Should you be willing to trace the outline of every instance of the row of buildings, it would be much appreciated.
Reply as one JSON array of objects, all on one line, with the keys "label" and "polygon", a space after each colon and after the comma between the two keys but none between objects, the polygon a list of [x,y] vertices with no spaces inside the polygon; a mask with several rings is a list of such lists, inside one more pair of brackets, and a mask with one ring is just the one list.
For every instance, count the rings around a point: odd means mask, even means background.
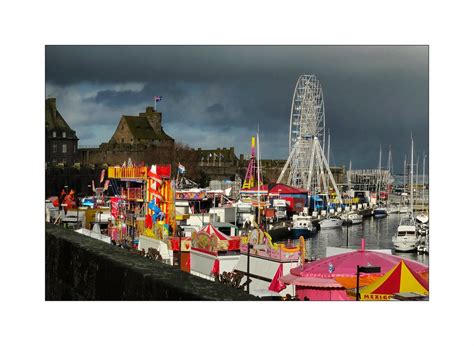
[{"label": "row of buildings", "polygon": [[[60,179],[61,173],[61,168],[71,168],[83,171],[87,167],[84,179],[89,179],[89,175],[93,176],[97,172],[89,170],[95,166],[99,171],[103,166],[120,165],[130,158],[135,162],[142,162],[147,165],[157,163],[171,163],[174,169],[179,162],[186,166],[186,174],[189,178],[198,182],[204,178],[208,180],[233,180],[237,176],[244,177],[248,162],[241,153],[238,158],[233,147],[212,149],[192,148],[177,142],[164,131],[162,124],[162,113],[157,111],[152,107],[147,107],[145,112],[134,115],[121,115],[117,127],[110,140],[95,147],[79,147],[79,139],[58,110],[55,98],[47,98],[46,103],[46,167],[47,189],[50,185],[52,190],[55,184],[67,183],[68,178]],[[261,165],[264,172],[266,181],[276,181],[286,161],[282,160],[261,160]],[[333,173],[337,180],[343,181],[345,172],[341,169],[336,168]],[[54,176],[59,179],[50,179]]]}]

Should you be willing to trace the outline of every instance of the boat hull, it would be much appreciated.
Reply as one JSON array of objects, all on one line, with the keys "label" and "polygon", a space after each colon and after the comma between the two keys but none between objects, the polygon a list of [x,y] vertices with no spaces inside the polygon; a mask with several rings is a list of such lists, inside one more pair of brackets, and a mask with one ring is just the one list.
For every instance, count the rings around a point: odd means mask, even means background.
[{"label": "boat hull", "polygon": [[408,252],[415,251],[420,243],[420,238],[416,230],[416,226],[406,225],[400,225],[397,230],[397,233],[392,239],[393,246],[396,251],[404,252]]},{"label": "boat hull", "polygon": [[319,223],[321,229],[333,228],[337,228],[342,226],[343,222],[343,220],[335,219],[324,219],[326,220],[321,220]]},{"label": "boat hull", "polygon": [[429,219],[430,218],[426,215],[424,214],[421,214],[417,215],[415,219],[420,223],[424,224],[428,223]]},{"label": "boat hull", "polygon": [[418,242],[410,241],[406,242],[400,241],[393,241],[393,244],[395,251],[402,252],[411,252],[417,250],[418,246]]},{"label": "boat hull", "polygon": [[306,228],[290,228],[290,234],[291,238],[295,239],[301,237],[299,236],[303,236],[305,238],[309,238],[315,235],[316,232],[313,230]]},{"label": "boat hull", "polygon": [[387,216],[387,209],[385,208],[375,208],[373,212],[373,216],[376,218],[382,218]]}]

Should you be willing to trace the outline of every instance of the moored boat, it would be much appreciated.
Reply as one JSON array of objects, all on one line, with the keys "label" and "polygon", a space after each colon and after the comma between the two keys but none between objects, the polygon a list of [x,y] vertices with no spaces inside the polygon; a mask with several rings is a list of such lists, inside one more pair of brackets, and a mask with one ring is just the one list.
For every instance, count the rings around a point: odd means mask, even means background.
[{"label": "moored boat", "polygon": [[411,154],[410,177],[410,210],[409,214],[401,218],[400,223],[395,234],[392,239],[393,244],[396,251],[412,251],[416,250],[420,242],[420,236],[418,232],[415,219],[413,215],[413,137],[411,140]]},{"label": "moored boat", "polygon": [[415,217],[416,221],[422,224],[427,224],[429,220],[429,218],[427,214],[423,213],[419,214]]},{"label": "moored boat", "polygon": [[320,221],[319,220],[319,224],[321,229],[333,228],[337,228],[342,226],[343,222],[344,221],[340,218],[335,216],[331,216]]},{"label": "moored boat", "polygon": [[415,221],[411,214],[406,217],[402,218],[398,227],[396,233],[392,238],[393,245],[396,251],[400,251],[407,252],[416,250],[420,242],[420,238],[418,232],[416,228]]},{"label": "moored boat", "polygon": [[375,218],[379,218],[386,217],[388,213],[387,208],[385,207],[378,207],[373,210],[373,215]]},{"label": "moored boat", "polygon": [[359,214],[356,212],[351,212],[344,214],[342,217],[343,223],[350,224],[359,224],[363,222],[363,217]]}]

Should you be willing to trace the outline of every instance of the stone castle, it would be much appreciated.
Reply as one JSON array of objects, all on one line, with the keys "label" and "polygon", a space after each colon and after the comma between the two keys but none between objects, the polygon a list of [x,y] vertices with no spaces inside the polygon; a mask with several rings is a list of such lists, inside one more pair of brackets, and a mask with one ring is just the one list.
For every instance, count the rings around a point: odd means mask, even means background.
[{"label": "stone castle", "polygon": [[[56,99],[46,99],[46,186],[47,194],[55,193],[55,186],[68,185],[81,186],[80,190],[86,190],[92,179],[96,178],[102,168],[113,165],[121,165],[130,158],[134,162],[143,163],[147,165],[156,163],[161,164],[172,164],[172,169],[175,173],[179,162],[186,167],[186,176],[204,186],[211,180],[234,180],[237,176],[244,179],[248,163],[242,154],[237,157],[234,151],[234,147],[213,149],[191,148],[186,145],[178,143],[163,130],[162,121],[162,113],[155,110],[151,107],[147,107],[145,111],[136,116],[130,115],[122,115],[114,133],[107,143],[103,143],[96,147],[78,147],[78,138],[56,108]],[[282,160],[261,160],[261,165],[265,182],[276,181],[286,161]],[[345,175],[345,169],[332,168],[336,181],[343,182]]]}]

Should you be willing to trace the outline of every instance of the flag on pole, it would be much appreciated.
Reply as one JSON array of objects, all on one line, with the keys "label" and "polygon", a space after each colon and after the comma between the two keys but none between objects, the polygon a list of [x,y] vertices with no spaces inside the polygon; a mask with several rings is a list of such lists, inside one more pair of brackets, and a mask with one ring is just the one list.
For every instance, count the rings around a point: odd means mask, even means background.
[{"label": "flag on pole", "polygon": [[162,96],[154,96],[155,103],[156,102],[158,102],[162,100]]},{"label": "flag on pole", "polygon": [[286,285],[278,280],[283,276],[283,266],[281,262],[272,280],[270,285],[269,285],[268,289],[277,293],[286,288]]},{"label": "flag on pole", "polygon": [[185,167],[181,164],[179,163],[178,167],[178,171],[180,174],[184,174],[185,170]]}]

